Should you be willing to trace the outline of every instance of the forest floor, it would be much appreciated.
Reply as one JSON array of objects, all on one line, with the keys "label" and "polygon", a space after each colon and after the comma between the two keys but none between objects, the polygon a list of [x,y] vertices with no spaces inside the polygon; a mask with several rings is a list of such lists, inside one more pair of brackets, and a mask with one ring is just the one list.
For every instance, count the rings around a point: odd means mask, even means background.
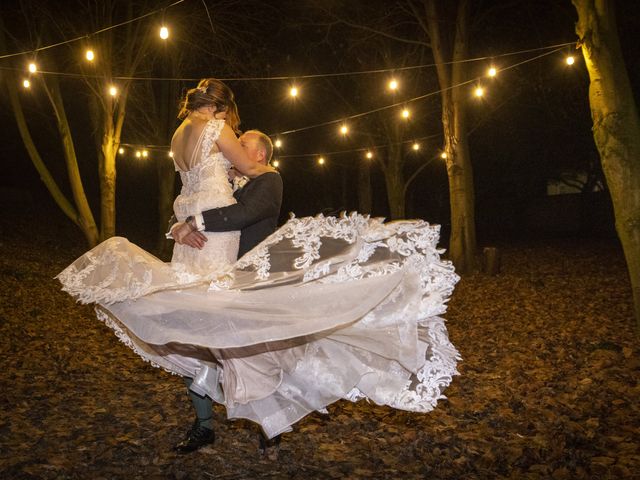
[{"label": "forest floor", "polygon": [[314,413],[296,424],[293,432],[284,435],[277,457],[258,454],[257,428],[249,422],[227,422],[223,407],[215,406],[216,444],[184,456],[171,451],[192,423],[192,412],[180,378],[149,366],[116,338],[113,332],[95,318],[91,307],[75,304],[53,277],[85,250],[81,236],[70,223],[55,215],[25,216],[5,214],[0,221],[0,355],[0,479],[371,479],[607,479],[640,478],[640,343],[634,329],[630,288],[620,246],[611,239],[564,239],[528,241],[502,245],[502,272],[495,276],[477,274],[464,277],[457,286],[445,315],[451,340],[461,353],[459,372],[434,411],[427,414],[408,413],[363,402],[340,401],[328,407],[329,415]]}]

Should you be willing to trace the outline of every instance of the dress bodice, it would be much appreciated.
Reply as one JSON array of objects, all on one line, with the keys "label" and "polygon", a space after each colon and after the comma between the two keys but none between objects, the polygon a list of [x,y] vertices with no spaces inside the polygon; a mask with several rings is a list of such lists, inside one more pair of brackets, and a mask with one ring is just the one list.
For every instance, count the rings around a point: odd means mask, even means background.
[{"label": "dress bodice", "polygon": [[174,212],[179,222],[191,215],[197,214],[205,210],[226,206],[235,203],[232,187],[228,178],[228,170],[232,165],[222,152],[212,152],[213,146],[224,126],[224,120],[212,119],[207,124],[203,130],[199,142],[199,148],[194,152],[195,160],[192,167],[186,171],[179,169],[176,163],[176,169],[180,174],[182,185],[181,193],[174,202]]}]

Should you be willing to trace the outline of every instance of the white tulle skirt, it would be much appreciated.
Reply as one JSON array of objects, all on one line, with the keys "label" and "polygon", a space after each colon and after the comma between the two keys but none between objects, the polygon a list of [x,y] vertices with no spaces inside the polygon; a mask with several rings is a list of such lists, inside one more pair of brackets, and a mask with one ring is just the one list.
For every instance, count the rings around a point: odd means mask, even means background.
[{"label": "white tulle skirt", "polygon": [[440,228],[421,221],[384,222],[354,213],[340,218],[320,216],[292,219],[232,266],[204,274],[191,272],[182,265],[165,263],[119,236],[106,241],[81,257],[57,276],[65,290],[84,303],[96,303],[98,317],[114,330],[118,337],[146,360],[173,373],[193,378],[192,389],[225,405],[229,418],[245,418],[259,423],[269,438],[281,433],[310,412],[323,409],[340,398],[355,401],[366,398],[378,404],[423,413],[433,409],[456,372],[458,353],[449,340],[442,315],[458,278],[451,264],[442,260],[437,245]]}]

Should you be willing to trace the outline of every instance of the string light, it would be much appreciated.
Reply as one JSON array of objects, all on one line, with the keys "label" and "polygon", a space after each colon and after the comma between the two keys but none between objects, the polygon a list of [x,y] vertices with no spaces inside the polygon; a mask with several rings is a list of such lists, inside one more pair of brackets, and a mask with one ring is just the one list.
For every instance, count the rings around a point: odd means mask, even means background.
[{"label": "string light", "polygon": [[415,142],[414,144],[413,142],[412,148],[414,151],[418,151],[420,148],[420,147],[419,143]]},{"label": "string light", "polygon": [[124,148],[120,147],[122,148],[119,148],[118,153],[122,155],[122,153],[123,155],[125,151]]},{"label": "string light", "polygon": [[398,81],[395,79],[391,79],[388,84],[388,88],[393,91],[397,90],[398,86]]},{"label": "string light", "polygon": [[147,158],[149,153],[146,149],[142,151],[142,157]]},{"label": "string light", "polygon": [[94,51],[90,49],[88,49],[85,54],[85,58],[89,61],[91,62],[94,60],[95,56]]},{"label": "string light", "polygon": [[340,132],[342,135],[346,135],[347,134],[349,130],[347,126],[348,125],[343,124],[340,129]]},{"label": "string light", "polygon": [[282,145],[282,141],[279,139],[278,139],[274,142],[274,146],[277,148],[280,148]]},{"label": "string light", "polygon": [[324,165],[325,161],[324,157],[319,157],[318,160],[318,164],[320,165]]},{"label": "string light", "polygon": [[403,118],[408,119],[410,115],[410,111],[406,108],[402,110],[402,114],[401,112]]},{"label": "string light", "polygon": [[366,156],[367,159],[369,159],[373,158],[373,153],[371,151],[367,151],[365,156]]},{"label": "string light", "polygon": [[273,166],[277,168],[279,165],[280,164],[278,160],[274,160],[272,163]]},{"label": "string light", "polygon": [[33,63],[29,63],[28,67],[28,71],[31,73],[36,73],[37,71],[37,66],[36,64],[32,62]]},{"label": "string light", "polygon": [[23,82],[23,87],[29,89],[31,85],[30,81],[28,79],[24,79]]},{"label": "string light", "polygon": [[166,40],[169,36],[169,31],[167,27],[166,26],[162,26],[160,29],[159,34],[160,38],[164,40]]},{"label": "string light", "polygon": [[490,77],[495,77],[497,73],[497,69],[494,67],[490,67],[488,70],[487,75]]},{"label": "string light", "polygon": [[445,159],[447,158],[447,154],[446,152],[442,152],[440,155],[440,158]]},{"label": "string light", "polygon": [[109,89],[109,94],[114,97],[118,94],[118,89],[114,86],[110,86]]},{"label": "string light", "polygon": [[135,153],[136,158],[141,158],[142,154],[138,149]]},{"label": "string light", "polygon": [[567,56],[565,62],[566,60],[567,65],[573,65],[575,62],[575,57],[571,56]]},{"label": "string light", "polygon": [[290,93],[289,91],[291,97],[297,97],[299,92],[297,87],[296,86],[292,86],[290,89]]},{"label": "string light", "polygon": [[174,157],[174,155],[173,151],[169,151],[168,154],[169,157],[172,158]]},{"label": "string light", "polygon": [[476,87],[474,91],[474,95],[479,98],[483,96],[484,95],[484,91],[483,87],[479,86],[477,87]]}]

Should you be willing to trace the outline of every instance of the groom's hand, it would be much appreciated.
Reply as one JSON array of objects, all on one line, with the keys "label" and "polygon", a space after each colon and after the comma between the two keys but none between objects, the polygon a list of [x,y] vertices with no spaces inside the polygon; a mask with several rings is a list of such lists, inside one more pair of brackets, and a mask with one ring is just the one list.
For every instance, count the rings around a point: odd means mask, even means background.
[{"label": "groom's hand", "polygon": [[201,232],[197,231],[192,231],[182,239],[182,244],[199,249],[203,249],[204,245],[207,240],[206,236]]},{"label": "groom's hand", "polygon": [[177,222],[171,229],[171,236],[177,243],[187,245],[199,249],[203,248],[204,244],[207,240],[205,235],[198,231],[194,230],[192,226],[185,222]]}]

